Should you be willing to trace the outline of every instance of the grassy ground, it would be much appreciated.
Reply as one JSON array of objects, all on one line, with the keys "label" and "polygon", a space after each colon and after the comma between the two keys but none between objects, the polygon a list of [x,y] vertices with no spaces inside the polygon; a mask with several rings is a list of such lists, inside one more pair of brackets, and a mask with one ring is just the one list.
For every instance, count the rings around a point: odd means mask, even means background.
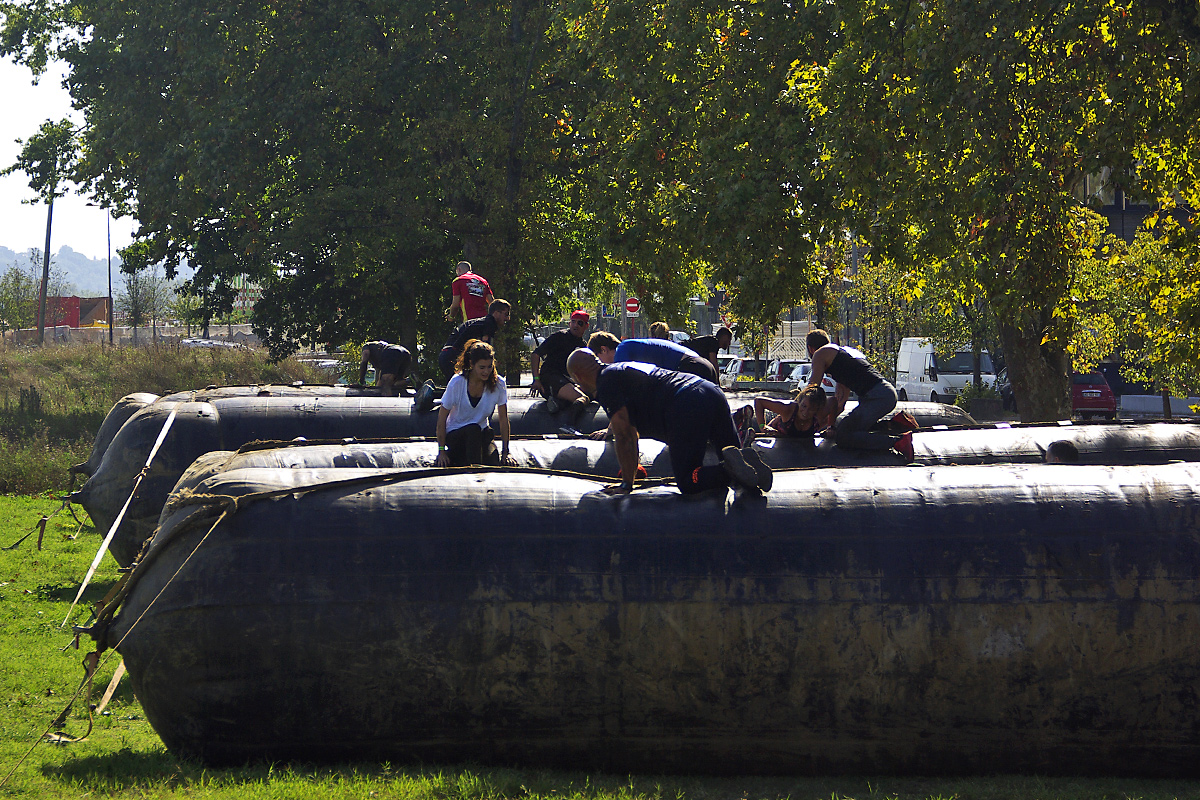
[{"label": "grassy ground", "polygon": [[[328,765],[277,764],[214,771],[170,755],[146,721],[126,680],[85,741],[67,745],[40,744],[29,754],[30,748],[65,706],[82,678],[81,658],[91,649],[85,636],[78,651],[69,648],[69,628],[59,627],[100,540],[88,525],[81,529],[67,512],[51,517],[40,553],[35,532],[14,550],[0,549],[0,779],[16,768],[0,792],[0,797],[231,798],[236,800],[296,798],[402,798],[406,800],[859,800],[958,798],[963,800],[1141,798],[1200,798],[1200,783],[1103,779],[1090,780],[1000,776],[968,779],[864,777],[830,778],[724,778],[616,775],[475,767],[471,765],[419,766],[379,763]],[[59,504],[50,495],[31,497],[0,496],[0,548],[7,548],[32,529],[42,514],[54,514]],[[107,557],[80,606],[97,602],[118,577],[116,566]],[[80,737],[87,731],[87,705],[80,700],[66,722],[65,733]],[[101,666],[94,694],[98,699],[118,663],[115,657]],[[77,610],[71,623],[86,623],[87,610]]]},{"label": "grassy ground", "polygon": [[94,435],[111,406],[121,397],[132,392],[166,393],[211,385],[304,381],[327,382],[329,378],[290,358],[278,364],[268,364],[264,352],[239,349],[191,349],[172,344],[133,348],[91,344],[40,348],[0,346],[0,491],[25,494],[66,488],[68,467],[87,458]]}]

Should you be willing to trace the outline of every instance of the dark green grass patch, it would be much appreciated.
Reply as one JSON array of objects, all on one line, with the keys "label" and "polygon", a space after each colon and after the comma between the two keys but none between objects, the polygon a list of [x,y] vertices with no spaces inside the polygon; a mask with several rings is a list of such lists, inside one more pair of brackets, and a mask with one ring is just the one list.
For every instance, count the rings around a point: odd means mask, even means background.
[{"label": "dark green grass patch", "polygon": [[[122,683],[105,715],[98,716],[88,740],[68,745],[39,744],[18,768],[17,764],[68,702],[83,676],[82,658],[92,647],[85,636],[78,651],[70,647],[70,628],[60,626],[101,538],[90,526],[80,527],[52,496],[0,497],[0,548],[8,547],[30,531],[43,514],[52,515],[39,552],[36,531],[14,550],[0,550],[0,780],[16,766],[0,797],[39,798],[227,798],[231,800],[338,798],[424,800],[919,800],[956,797],[960,800],[1067,800],[1200,798],[1200,782],[1057,779],[1003,776],[965,779],[917,778],[788,778],[621,775],[547,770],[371,763],[333,765],[267,764],[216,770],[170,755],[146,720],[127,679]],[[107,556],[71,621],[83,623],[95,604],[120,576],[114,563]],[[87,706],[80,700],[66,721],[65,732],[80,737],[87,729]],[[102,692],[119,661],[114,657],[102,666],[95,683],[95,701]]]}]

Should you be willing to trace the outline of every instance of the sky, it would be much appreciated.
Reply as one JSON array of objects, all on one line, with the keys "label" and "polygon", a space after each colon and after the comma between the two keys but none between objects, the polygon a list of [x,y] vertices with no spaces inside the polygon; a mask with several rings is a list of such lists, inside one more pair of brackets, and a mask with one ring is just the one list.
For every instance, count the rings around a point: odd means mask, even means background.
[{"label": "sky", "polygon": [[[78,124],[82,122],[82,114],[71,108],[69,92],[62,86],[64,64],[54,63],[40,78],[36,86],[32,85],[32,73],[26,68],[0,57],[0,170],[12,166],[22,149],[15,139],[25,139],[36,133],[42,122],[70,117]],[[44,248],[46,228],[46,206],[39,201],[32,205],[21,202],[35,197],[23,171],[0,178],[0,244],[19,253],[33,247]],[[88,198],[72,193],[55,200],[50,251],[56,253],[65,245],[92,258],[104,259],[108,252],[105,209],[87,206]],[[131,242],[136,222],[128,218],[113,219],[111,228],[113,255]]]}]

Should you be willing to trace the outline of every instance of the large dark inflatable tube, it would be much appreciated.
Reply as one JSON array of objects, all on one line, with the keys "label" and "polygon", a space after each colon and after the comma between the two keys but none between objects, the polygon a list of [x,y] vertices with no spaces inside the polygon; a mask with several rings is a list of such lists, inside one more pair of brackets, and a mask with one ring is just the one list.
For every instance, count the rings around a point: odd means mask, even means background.
[{"label": "large dark inflatable tube", "polygon": [[107,414],[94,439],[92,449],[87,460],[70,468],[70,473],[90,476],[98,468],[109,445],[120,429],[136,412],[158,400],[160,396],[150,393],[135,393],[124,396],[116,402]]},{"label": "large dark inflatable tube", "polygon": [[91,453],[87,461],[71,468],[71,472],[90,476],[99,465],[107,448],[122,425],[139,409],[156,402],[202,402],[225,397],[268,396],[313,397],[380,396],[375,389],[333,385],[295,384],[261,384],[218,387],[212,386],[201,389],[178,391],[161,397],[150,393],[134,393],[121,398],[108,412],[94,441]]},{"label": "large dark inflatable tube", "polygon": [[109,630],[103,613],[96,637],[121,652],[148,718],[169,749],[217,763],[263,760],[371,758],[508,763],[655,772],[988,774],[1006,772],[1195,776],[1200,770],[1200,596],[1200,464],[1137,466],[1025,465],[817,470],[782,473],[766,498],[718,492],[685,499],[672,486],[610,498],[588,479],[508,472],[236,469],[199,484],[211,506],[189,506],[180,496],[131,578],[131,591]]},{"label": "large dark inflatable tube", "polygon": [[[270,469],[435,468],[438,451],[435,441],[397,441],[393,442],[352,442],[336,444],[304,444],[252,445],[239,452],[214,451],[198,457],[181,476],[172,494],[194,491],[199,483],[223,472],[244,469]],[[574,473],[616,478],[620,469],[612,443],[583,439],[516,439],[511,442],[510,454],[521,468],[563,473]],[[640,463],[650,478],[671,478],[672,474],[669,451],[663,443],[644,438],[639,441]]]},{"label": "large dark inflatable tube", "polygon": [[[1200,427],[1190,424],[1156,423],[1129,425],[1048,426],[917,432],[913,438],[916,461],[927,464],[1040,462],[1050,442],[1061,438],[1075,443],[1085,462],[1113,464],[1165,463],[1170,460],[1200,460]],[[206,452],[241,446],[254,439],[284,438],[293,428],[276,437],[229,432],[212,404],[191,404],[177,417],[163,449],[154,461],[109,548],[120,565],[130,564],[154,528],[166,497],[189,465]],[[97,526],[106,531],[119,512],[172,406],[160,403],[144,411],[120,432],[115,450],[73,499],[83,504]],[[257,456],[242,466],[360,466],[403,467],[432,466],[436,454],[433,443],[350,443],[314,457],[291,454],[274,463]],[[796,441],[765,439],[754,445],[765,462],[774,469],[833,466],[899,465],[904,461],[895,452],[846,449],[824,440],[815,448]],[[512,445],[522,466],[593,473],[615,477],[617,470],[611,446],[577,440],[571,445],[549,442]],[[643,464],[655,475],[669,475],[669,455],[643,446]],[[366,427],[346,425],[341,428],[349,437]]]},{"label": "large dark inflatable tube", "polygon": [[[168,494],[185,469],[199,456],[209,451],[235,449],[255,440],[371,438],[394,438],[435,435],[437,413],[411,411],[411,399],[374,397],[317,397],[243,396],[215,398],[209,402],[156,402],[137,411],[119,430],[93,475],[71,499],[82,504],[98,528],[107,531],[117,517],[172,410],[178,412],[162,446],[146,474],[109,548],[120,565],[130,564],[151,532]],[[511,430],[518,435],[543,435],[557,432],[561,426],[572,425],[587,432],[606,428],[607,418],[599,404],[592,404],[579,415],[548,414],[541,399],[513,398],[508,407]]]},{"label": "large dark inflatable tube", "polygon": [[[239,397],[381,397],[376,389],[367,387],[294,383],[290,384],[258,384],[227,386],[209,386],[205,388],[175,392],[161,397],[146,393],[128,395],[117,402],[107,415],[96,437],[88,460],[72,468],[72,472],[90,476],[99,467],[105,452],[118,430],[138,409],[155,402],[209,402],[214,400]],[[898,410],[906,410],[914,415],[922,427],[928,428],[940,425],[957,426],[975,424],[974,420],[961,409],[940,403],[905,402],[898,405]],[[778,393],[747,393],[725,392],[732,409],[752,403],[755,396],[784,397]],[[433,436],[436,415],[417,415],[420,430],[406,435]],[[527,391],[521,387],[511,391],[510,411],[516,412],[522,404],[518,402]],[[553,417],[554,428],[572,425],[574,421],[561,414]],[[408,398],[387,398],[405,408],[411,408],[412,400]],[[541,406],[538,400],[525,398],[530,406]]]}]

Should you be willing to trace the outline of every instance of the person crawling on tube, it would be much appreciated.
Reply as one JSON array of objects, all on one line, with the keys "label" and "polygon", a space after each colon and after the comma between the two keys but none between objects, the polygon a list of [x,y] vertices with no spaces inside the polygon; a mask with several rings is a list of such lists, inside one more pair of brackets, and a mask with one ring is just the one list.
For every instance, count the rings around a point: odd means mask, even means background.
[{"label": "person crawling on tube", "polygon": [[358,379],[358,385],[365,385],[365,380],[369,366],[374,367],[376,375],[376,385],[382,394],[396,396],[405,392],[411,365],[411,353],[404,347],[379,340],[367,342],[362,346],[360,369]]},{"label": "person crawling on tube", "polygon": [[711,363],[687,348],[665,339],[628,339],[621,341],[612,333],[598,330],[589,337],[587,346],[606,364],[629,361],[649,363],[663,368],[697,375],[715,384],[719,381],[718,376]]},{"label": "person crawling on tube", "polygon": [[[694,494],[734,483],[756,491],[768,491],[774,480],[770,469],[751,448],[740,449],[729,406],[723,392],[715,385],[697,376],[633,361],[605,365],[590,349],[577,349],[566,359],[569,376],[606,409],[623,481],[603,490],[610,495],[632,491],[639,464],[639,436],[661,440],[668,446],[675,480],[682,494]],[[722,464],[702,465],[709,441],[713,442]]]},{"label": "person crawling on tube", "polygon": [[[793,392],[793,400],[781,401],[765,397],[755,397],[753,407],[758,429],[765,433],[784,438],[802,438],[810,444],[819,427],[818,420],[826,404],[827,398],[825,390],[819,386],[807,386]],[[765,411],[772,411],[775,415],[769,423],[765,423]]]},{"label": "person crawling on tube", "polygon": [[[509,455],[510,427],[507,411],[507,393],[505,380],[495,372],[494,350],[490,344],[476,340],[469,340],[458,358],[456,373],[450,380],[443,396],[436,427],[438,446],[437,466],[496,465],[515,466],[517,462]],[[497,425],[501,435],[502,449],[497,457],[494,445],[494,434],[489,421],[494,409],[497,413]]]}]

